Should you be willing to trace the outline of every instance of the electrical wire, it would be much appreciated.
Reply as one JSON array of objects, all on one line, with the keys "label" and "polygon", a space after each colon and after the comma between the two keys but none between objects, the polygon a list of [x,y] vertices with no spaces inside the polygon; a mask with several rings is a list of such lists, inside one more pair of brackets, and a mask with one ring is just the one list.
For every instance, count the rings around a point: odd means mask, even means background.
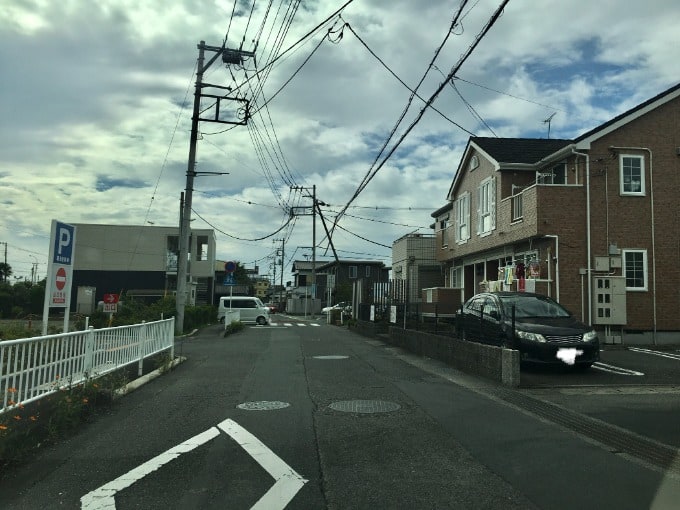
[{"label": "electrical wire", "polygon": [[198,213],[192,208],[192,212],[199,218],[216,231],[230,238],[241,241],[254,242],[261,241],[269,238],[277,234],[281,231],[292,221],[292,216],[280,227],[274,232],[265,236],[258,238],[251,239],[241,238],[228,233],[220,229],[208,221],[202,216]]},{"label": "electrical wire", "polygon": [[[347,22],[345,25],[374,58],[394,77],[408,90],[412,93],[412,97],[416,97],[426,104],[426,100],[419,95],[415,90],[411,88],[391,69],[387,65],[365,42],[354,30]],[[448,117],[441,111],[430,104],[429,107],[446,120],[471,136],[476,136],[475,134],[462,126]],[[402,121],[403,115],[402,116],[397,124],[397,125]],[[409,99],[409,107],[411,101]],[[382,150],[384,150],[384,145]]]},{"label": "electrical wire", "polygon": [[470,46],[453,67],[447,76],[445,81],[440,84],[428,100],[426,105],[420,111],[416,117],[411,123],[406,130],[375,169],[369,170],[369,172],[341,212],[341,214],[335,217],[334,226],[335,226],[348,206],[353,202],[389,159],[422,118],[427,108],[438,96],[447,84],[453,77],[467,60],[479,43],[495,23],[510,0],[503,0],[501,4],[494,13]]},{"label": "electrical wire", "polygon": [[374,244],[387,248],[391,248],[391,246],[388,246],[366,238],[354,233],[339,225],[336,227],[358,238],[368,242]]}]

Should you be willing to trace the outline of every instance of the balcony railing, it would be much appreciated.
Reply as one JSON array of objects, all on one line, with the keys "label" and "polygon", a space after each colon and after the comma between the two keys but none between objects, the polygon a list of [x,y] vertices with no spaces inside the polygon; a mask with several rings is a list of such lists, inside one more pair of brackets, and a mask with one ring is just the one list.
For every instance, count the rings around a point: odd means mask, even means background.
[{"label": "balcony railing", "polygon": [[521,192],[511,197],[511,208],[512,212],[511,217],[511,221],[514,222],[519,221],[523,219],[523,193]]}]

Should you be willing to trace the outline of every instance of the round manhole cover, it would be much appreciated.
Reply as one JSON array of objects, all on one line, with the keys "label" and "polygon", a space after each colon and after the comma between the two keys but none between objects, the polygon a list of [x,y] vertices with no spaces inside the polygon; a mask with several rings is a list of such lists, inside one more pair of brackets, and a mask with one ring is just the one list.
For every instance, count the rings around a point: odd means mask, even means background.
[{"label": "round manhole cover", "polygon": [[400,405],[393,402],[378,400],[352,400],[348,401],[340,401],[330,404],[330,408],[337,411],[355,413],[378,413],[395,411],[400,409]]},{"label": "round manhole cover", "polygon": [[290,404],[286,402],[276,401],[257,401],[253,402],[247,402],[239,404],[235,407],[245,410],[262,411],[273,410],[286,408],[290,406]]},{"label": "round manhole cover", "polygon": [[325,355],[321,356],[316,356],[312,357],[315,359],[326,360],[333,360],[348,359],[349,357],[350,356],[342,355]]}]

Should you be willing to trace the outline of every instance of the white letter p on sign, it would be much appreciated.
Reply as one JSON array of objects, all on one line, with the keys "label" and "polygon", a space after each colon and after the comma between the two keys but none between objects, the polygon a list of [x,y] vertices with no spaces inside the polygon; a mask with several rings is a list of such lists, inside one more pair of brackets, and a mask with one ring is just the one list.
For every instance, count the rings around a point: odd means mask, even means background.
[{"label": "white letter p on sign", "polygon": [[58,245],[58,254],[61,255],[63,247],[69,247],[71,240],[71,234],[69,230],[65,228],[59,228]]}]

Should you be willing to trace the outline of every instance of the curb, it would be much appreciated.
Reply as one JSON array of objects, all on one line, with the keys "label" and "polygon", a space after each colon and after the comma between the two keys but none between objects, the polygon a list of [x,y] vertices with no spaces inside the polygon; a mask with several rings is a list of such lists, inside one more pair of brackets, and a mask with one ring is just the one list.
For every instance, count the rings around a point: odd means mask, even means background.
[{"label": "curb", "polygon": [[162,375],[169,370],[171,370],[181,363],[187,360],[187,357],[178,356],[169,365],[168,367],[157,369],[132,381],[114,392],[114,399],[119,398],[135,390]]}]

